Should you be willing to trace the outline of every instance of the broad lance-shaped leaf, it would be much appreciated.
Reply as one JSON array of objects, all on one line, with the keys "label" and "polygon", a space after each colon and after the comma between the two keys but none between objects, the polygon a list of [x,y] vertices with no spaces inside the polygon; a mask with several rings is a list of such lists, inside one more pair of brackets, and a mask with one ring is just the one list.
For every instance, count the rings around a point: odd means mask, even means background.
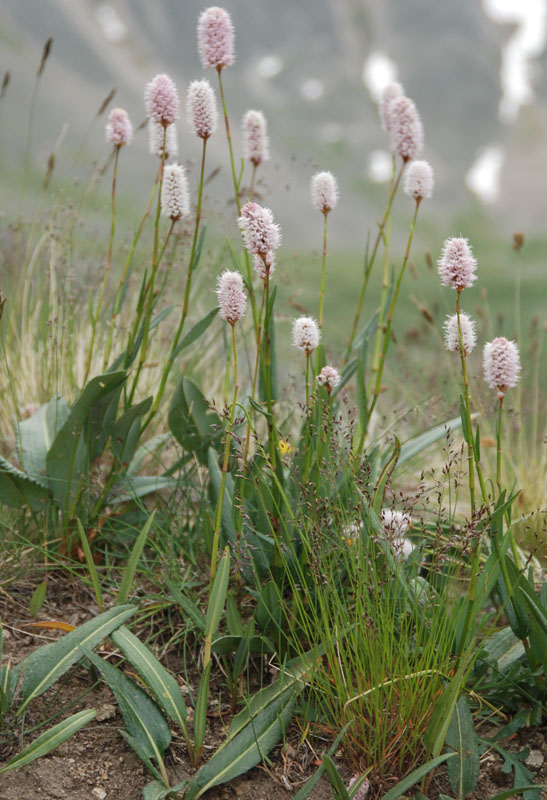
[{"label": "broad lance-shaped leaf", "polygon": [[29,745],[0,769],[0,773],[20,768],[32,762],[36,759],[50,752],[64,742],[96,717],[97,712],[93,709],[88,709],[75,714],[62,721],[38,737]]},{"label": "broad lance-shaped leaf", "polygon": [[30,417],[17,423],[17,445],[19,460],[25,473],[31,478],[47,489],[49,486],[46,467],[46,456],[58,432],[66,421],[70,413],[69,406],[61,396],[56,396],[47,403],[40,407],[38,411]]},{"label": "broad lance-shaped leaf", "polygon": [[113,487],[108,502],[114,504],[130,501],[164,489],[174,489],[180,486],[180,479],[161,476],[127,476]]},{"label": "broad lance-shaped leaf", "polygon": [[184,376],[174,393],[171,403],[168,420],[170,429],[175,437],[187,452],[195,453],[201,462],[205,463],[209,446],[218,441],[222,435],[223,425],[218,415],[210,407],[205,398],[194,383]]},{"label": "broad lance-shaped leaf", "polygon": [[0,457],[0,501],[6,505],[17,508],[23,508],[27,505],[35,513],[44,509],[51,493],[41,485]]},{"label": "broad lance-shaped leaf", "polygon": [[119,463],[124,466],[128,466],[132,459],[138,445],[141,431],[141,418],[148,413],[152,404],[152,397],[150,397],[140,403],[128,409],[112,426],[112,449]]},{"label": "broad lance-shaped leaf", "polygon": [[31,700],[44,692],[75,663],[82,657],[81,647],[94,647],[98,644],[116,628],[128,620],[137,611],[134,606],[125,605],[113,608],[101,614],[58,640],[36,650],[15,668],[17,674],[25,674],[21,691],[23,702],[16,713],[20,714]]},{"label": "broad lance-shaped leaf", "polygon": [[446,743],[447,751],[456,751],[456,758],[451,759],[447,764],[448,776],[451,788],[456,794],[458,798],[464,798],[471,794],[475,788],[478,778],[480,766],[477,737],[473,721],[466,698],[462,695],[458,700],[447,731]]},{"label": "broad lance-shaped leaf", "polygon": [[[232,515],[232,499],[234,491],[234,481],[231,474],[227,472],[224,492],[221,518],[223,531],[230,542],[234,543],[238,537],[234,526]],[[215,507],[217,505],[221,487],[222,475],[218,462],[218,454],[213,448],[209,448],[208,453],[208,462],[211,491],[213,495]]]}]

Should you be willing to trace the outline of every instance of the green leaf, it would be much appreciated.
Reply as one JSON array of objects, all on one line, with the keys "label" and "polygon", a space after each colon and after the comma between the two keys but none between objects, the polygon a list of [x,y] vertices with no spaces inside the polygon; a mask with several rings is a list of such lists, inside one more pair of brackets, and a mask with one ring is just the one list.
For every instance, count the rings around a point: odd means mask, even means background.
[{"label": "green leaf", "polygon": [[138,447],[127,469],[127,474],[132,475],[138,471],[141,467],[146,458],[154,454],[164,446],[168,442],[172,439],[171,433],[165,433],[163,434],[159,434]]},{"label": "green leaf", "polygon": [[507,800],[505,799],[518,794],[525,793],[525,794],[531,791],[535,793],[539,790],[543,790],[547,789],[547,784],[531,784],[518,787],[514,787],[506,790],[494,796],[491,800]]},{"label": "green leaf", "polygon": [[127,564],[124,570],[122,581],[118,594],[116,604],[121,605],[127,602],[127,601],[141,554],[155,517],[156,509],[148,518],[134,544]]},{"label": "green leaf", "polygon": [[458,700],[447,731],[446,744],[449,751],[456,751],[456,757],[447,763],[448,776],[451,788],[461,800],[468,795],[472,793],[477,783],[480,767],[477,737],[471,713],[466,698],[462,695]]},{"label": "green leaf", "polygon": [[206,617],[204,634],[205,638],[211,641],[217,629],[221,619],[225,604],[229,578],[230,564],[230,554],[227,546],[218,566],[209,599]]},{"label": "green leaf", "polygon": [[62,637],[61,639],[39,648],[16,666],[17,675],[24,674],[22,689],[23,702],[16,713],[21,714],[30,701],[44,692],[75,663],[81,659],[81,646],[93,647],[97,645],[117,627],[135,614],[136,608],[132,606],[118,606],[103,613]]},{"label": "green leaf", "polygon": [[146,756],[150,759],[155,759],[162,769],[163,763],[163,755],[171,740],[170,730],[163,716],[151,698],[120,670],[110,664],[88,648],[81,648],[85,655],[97,669],[114,694],[121,710],[127,731],[135,740]]},{"label": "green leaf", "polygon": [[27,765],[36,759],[50,752],[68,739],[95,718],[97,712],[93,709],[89,709],[74,714],[53,727],[38,737],[29,745],[0,769],[0,773],[19,768]]},{"label": "green leaf", "polygon": [[176,604],[180,606],[183,611],[191,620],[200,632],[203,633],[205,629],[205,616],[197,606],[182,593],[175,584],[174,582],[167,578],[165,578],[165,582]]},{"label": "green leaf", "polygon": [[34,619],[36,619],[37,615],[41,608],[45,599],[47,590],[47,584],[44,580],[35,589],[29,602],[29,610]]},{"label": "green leaf", "polygon": [[132,460],[138,445],[141,432],[141,419],[151,408],[153,398],[150,397],[140,403],[128,409],[114,424],[111,431],[112,449],[121,466],[127,467]]},{"label": "green leaf", "polygon": [[80,520],[77,518],[77,525],[86,563],[90,576],[99,612],[103,612],[103,601],[102,592],[97,570],[91,551],[88,539]]},{"label": "green leaf", "polygon": [[204,316],[199,322],[194,325],[178,345],[174,352],[170,358],[172,362],[182,350],[194,343],[197,339],[201,337],[208,328],[218,313],[219,308],[215,307]]},{"label": "green leaf", "polygon": [[129,502],[148,495],[152,493],[166,489],[176,489],[180,484],[179,479],[160,476],[133,476],[125,475],[122,480],[113,487],[111,495],[107,501],[111,504],[115,504]]},{"label": "green leaf", "polygon": [[[143,800],[162,800],[169,792],[172,796],[176,796],[173,793],[174,787],[170,788],[166,787],[162,781],[158,780],[155,780],[144,787],[142,795]],[[181,789],[185,782],[181,785],[180,783]],[[178,790],[180,793],[180,788]]]},{"label": "green leaf", "polygon": [[194,453],[202,464],[206,463],[207,451],[210,446],[219,442],[223,431],[223,425],[218,415],[209,405],[197,387],[190,379],[183,377],[174,393],[171,403],[168,418],[170,430],[178,441],[187,452]]},{"label": "green leaf", "polygon": [[323,763],[334,794],[337,800],[350,800],[350,797],[343,781],[333,761],[328,755],[323,755]]},{"label": "green leaf", "polygon": [[472,433],[469,429],[467,422],[467,412],[464,398],[461,394],[459,399],[460,413],[460,417],[463,435],[465,442],[473,444]]},{"label": "green leaf", "polygon": [[[225,655],[236,652],[242,643],[247,640],[244,635],[228,635],[220,637],[213,641],[212,646],[212,652],[223,655]],[[258,635],[251,637],[248,641],[249,652],[253,653],[268,654],[274,653],[275,649],[272,643],[267,637]]]},{"label": "green leaf", "polygon": [[533,775],[524,765],[519,757],[522,754],[510,752],[504,749],[498,744],[491,740],[479,737],[479,743],[489,748],[495,749],[504,759],[504,764],[501,771],[508,774],[512,769],[514,773],[514,790],[518,790],[518,793],[522,792],[524,800],[541,800],[541,796],[540,787],[533,784]]},{"label": "green leaf", "polygon": [[432,428],[406,441],[401,447],[401,451],[397,466],[398,470],[405,464],[428,447],[447,435],[447,432],[451,432],[457,430],[461,425],[461,417],[456,417]]},{"label": "green leaf", "polygon": [[194,712],[194,746],[197,760],[201,759],[201,754],[207,728],[207,720],[208,698],[209,685],[212,663],[209,661],[202,674],[198,687]]},{"label": "green leaf", "polygon": [[0,456],[0,501],[11,507],[20,508],[27,506],[35,513],[44,510],[50,495],[49,491],[40,484],[13,466]]},{"label": "green leaf", "polygon": [[65,400],[60,396],[56,396],[46,404],[42,406],[33,416],[17,423],[17,440],[19,460],[25,473],[45,488],[49,488],[46,466],[46,455],[52,444],[56,435],[69,416],[70,410]]},{"label": "green leaf", "polygon": [[[232,476],[228,472],[226,479],[222,503],[222,511],[221,518],[223,531],[230,542],[235,543],[237,538],[237,534],[234,526],[232,514],[232,501],[234,489],[234,482]],[[211,447],[208,452],[208,463],[212,494],[216,505],[218,501],[222,479],[222,474],[218,462],[218,453]]]},{"label": "green leaf", "polygon": [[[310,795],[322,776],[325,770],[323,762],[321,764],[311,777],[307,780],[294,797],[293,800],[306,800]],[[341,730],[327,753],[330,758],[335,753],[345,733],[352,723],[349,721]]]},{"label": "green leaf", "polygon": [[381,800],[398,800],[405,792],[438,766],[445,761],[455,756],[455,753],[441,755],[432,759],[427,762],[420,767],[413,771],[390,790],[386,794],[382,796]]}]

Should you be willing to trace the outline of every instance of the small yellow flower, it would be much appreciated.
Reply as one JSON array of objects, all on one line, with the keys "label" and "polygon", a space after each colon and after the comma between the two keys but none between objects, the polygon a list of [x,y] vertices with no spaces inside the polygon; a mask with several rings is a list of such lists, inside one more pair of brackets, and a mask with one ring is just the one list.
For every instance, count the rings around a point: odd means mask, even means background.
[{"label": "small yellow flower", "polygon": [[287,440],[280,439],[278,443],[278,448],[281,455],[282,456],[288,455],[293,449],[291,443]]}]

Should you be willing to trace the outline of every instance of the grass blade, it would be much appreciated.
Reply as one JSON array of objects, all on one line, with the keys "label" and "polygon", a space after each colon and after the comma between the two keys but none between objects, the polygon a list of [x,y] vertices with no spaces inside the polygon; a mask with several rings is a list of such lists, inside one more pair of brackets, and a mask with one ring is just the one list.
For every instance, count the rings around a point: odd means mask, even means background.
[{"label": "grass blade", "polygon": [[125,569],[117,600],[118,605],[126,603],[133,581],[138,564],[141,555],[149,532],[155,517],[155,509],[147,520],[135,542]]}]

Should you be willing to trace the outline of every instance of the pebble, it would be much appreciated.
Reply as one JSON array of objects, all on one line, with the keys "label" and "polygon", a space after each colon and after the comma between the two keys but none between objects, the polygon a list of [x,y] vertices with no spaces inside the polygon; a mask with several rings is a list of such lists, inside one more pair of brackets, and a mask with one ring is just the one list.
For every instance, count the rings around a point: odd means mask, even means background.
[{"label": "pebble", "polygon": [[102,787],[98,786],[97,786],[93,788],[92,793],[98,800],[104,800],[105,797],[106,799],[106,792]]},{"label": "pebble", "polygon": [[96,717],[96,721],[99,722],[105,721],[111,719],[116,716],[116,707],[111,704],[105,704],[98,708]]},{"label": "pebble", "polygon": [[540,750],[533,749],[526,758],[524,762],[526,766],[530,768],[535,770],[539,770],[543,764],[545,759],[543,754]]}]

